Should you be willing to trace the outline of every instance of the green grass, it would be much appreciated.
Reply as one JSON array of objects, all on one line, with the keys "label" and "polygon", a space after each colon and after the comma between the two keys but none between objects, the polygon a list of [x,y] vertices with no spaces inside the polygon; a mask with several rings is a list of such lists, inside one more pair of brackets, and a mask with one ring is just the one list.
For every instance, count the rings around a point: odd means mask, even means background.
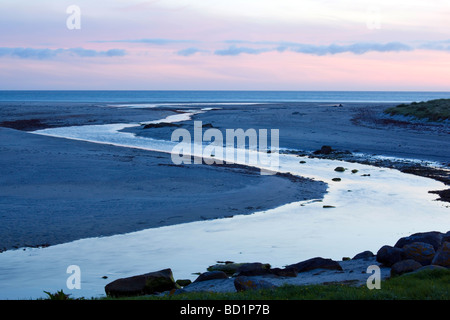
[{"label": "green grass", "polygon": [[414,102],[410,104],[402,104],[395,107],[389,108],[383,112],[387,113],[391,115],[396,115],[411,116],[418,119],[427,119],[430,121],[440,121],[445,120],[450,118],[450,99],[439,99],[435,100],[431,100],[426,102]]},{"label": "green grass", "polygon": [[131,299],[172,300],[450,300],[450,270],[446,270],[426,270],[416,273],[407,274],[389,279],[381,282],[381,289],[374,289],[370,290],[365,286],[358,287],[342,284],[316,285],[300,286],[287,285],[273,289],[256,290],[243,292],[231,293],[222,293],[200,292],[184,293],[176,295],[171,295],[163,297],[153,296],[125,298],[127,300]]}]

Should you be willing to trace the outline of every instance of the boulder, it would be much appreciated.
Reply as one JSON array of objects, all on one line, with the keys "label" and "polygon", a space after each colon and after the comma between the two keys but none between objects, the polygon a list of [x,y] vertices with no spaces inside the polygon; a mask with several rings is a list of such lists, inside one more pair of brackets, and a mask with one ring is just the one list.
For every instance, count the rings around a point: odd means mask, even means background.
[{"label": "boulder", "polygon": [[441,245],[442,243],[443,234],[440,232],[434,231],[430,231],[432,232],[416,233],[411,235],[407,237],[400,238],[394,246],[394,247],[398,248],[402,248],[407,244],[409,244],[415,242],[422,242],[427,243],[432,245],[435,251],[437,251]]},{"label": "boulder", "polygon": [[262,289],[274,288],[275,286],[272,284],[264,280],[260,279],[251,278],[246,276],[237,276],[234,281],[234,285],[237,291],[257,290]]},{"label": "boulder", "polygon": [[158,271],[149,273],[125,278],[118,279],[110,283],[105,286],[105,291],[108,296],[116,297],[133,296],[158,293],[178,288],[174,280],[171,268]]},{"label": "boulder", "polygon": [[339,263],[338,262],[331,259],[327,259],[319,257],[315,257],[315,258],[310,259],[294,264],[286,266],[286,268],[293,268],[299,273],[308,271],[316,269],[322,269],[337,270],[341,271],[343,270]]},{"label": "boulder", "polygon": [[430,265],[435,255],[435,251],[432,245],[427,243],[421,242],[414,242],[412,243],[406,244],[403,248],[405,259],[412,259],[424,265]]},{"label": "boulder", "polygon": [[236,272],[236,276],[255,276],[259,275],[270,274],[271,273],[270,268],[270,264],[264,264],[257,262],[255,263],[247,263],[243,264],[237,268]]},{"label": "boulder", "polygon": [[236,273],[239,267],[245,264],[243,263],[226,262],[224,263],[219,263],[208,267],[207,270],[210,271],[222,271],[226,273],[226,274],[230,276]]},{"label": "boulder", "polygon": [[187,286],[193,282],[189,279],[178,279],[177,281],[176,279],[176,284],[180,286],[180,287],[184,287]]},{"label": "boulder", "polygon": [[373,253],[374,252],[369,251],[365,251],[360,253],[359,253],[355,255],[352,259],[352,260],[365,259],[371,258],[375,256]]},{"label": "boulder", "polygon": [[379,249],[376,255],[376,258],[377,262],[381,263],[386,266],[390,267],[397,262],[398,262],[404,259],[404,256],[403,249],[398,248],[385,245]]},{"label": "boulder", "polygon": [[143,129],[155,128],[170,127],[179,127],[180,125],[173,123],[162,122],[160,123],[153,123],[145,124],[143,127]]},{"label": "boulder", "polygon": [[444,235],[443,233],[442,239],[442,243],[446,242],[450,242],[450,231],[446,232]]},{"label": "boulder", "polygon": [[326,155],[331,153],[334,150],[330,147],[332,146],[323,145],[325,146],[322,146],[320,150],[317,150],[312,153],[316,154],[326,154]]},{"label": "boulder", "polygon": [[423,271],[428,270],[447,270],[447,268],[441,266],[435,265],[428,265],[424,266],[414,271],[414,273]]},{"label": "boulder", "polygon": [[434,265],[443,266],[443,267],[450,268],[450,242],[444,242],[437,252],[436,253],[432,261],[433,266]]},{"label": "boulder", "polygon": [[209,271],[199,275],[199,277],[193,282],[198,282],[210,280],[219,279],[227,279],[228,277],[228,276],[225,272],[221,271]]},{"label": "boulder", "polygon": [[418,262],[412,259],[408,259],[400,261],[392,265],[390,273],[391,277],[398,276],[405,273],[412,272],[422,267],[422,265]]},{"label": "boulder", "polygon": [[296,277],[298,273],[296,269],[294,268],[273,268],[271,269],[270,270],[271,274],[272,274],[279,277]]}]

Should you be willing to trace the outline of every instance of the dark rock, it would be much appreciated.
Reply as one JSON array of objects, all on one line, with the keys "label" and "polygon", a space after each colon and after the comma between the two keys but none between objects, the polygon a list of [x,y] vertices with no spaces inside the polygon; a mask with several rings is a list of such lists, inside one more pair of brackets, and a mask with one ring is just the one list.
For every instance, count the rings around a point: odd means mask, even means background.
[{"label": "dark rock", "polygon": [[219,279],[227,279],[228,277],[226,273],[222,271],[209,271],[199,275],[199,277],[193,282],[198,282],[210,280]]},{"label": "dark rock", "polygon": [[397,262],[398,262],[404,259],[404,256],[403,249],[397,248],[386,245],[379,249],[379,250],[376,255],[376,258],[377,262],[381,263],[386,266],[390,267]]},{"label": "dark rock", "polygon": [[436,253],[432,261],[433,266],[434,265],[443,266],[443,267],[450,268],[450,242],[444,242],[437,252]]},{"label": "dark rock", "polygon": [[424,266],[414,271],[415,272],[419,272],[427,270],[446,270],[448,269],[442,266],[436,265],[426,265],[428,266]]},{"label": "dark rock", "polygon": [[162,122],[160,123],[153,123],[145,124],[143,127],[143,129],[155,128],[170,127],[179,127],[180,125],[172,123],[168,123]]},{"label": "dark rock", "polygon": [[330,147],[332,146],[328,146],[324,145],[326,146],[322,146],[320,150],[317,150],[312,153],[317,154],[325,154],[325,155],[329,154],[334,150]]},{"label": "dark rock", "polygon": [[32,131],[40,129],[44,129],[50,127],[50,126],[43,123],[42,123],[40,119],[28,119],[30,120],[25,120],[5,121],[1,122],[0,125],[2,127],[12,128],[13,129],[27,131]]},{"label": "dark rock", "polygon": [[352,259],[349,257],[342,257],[342,261],[348,261]]},{"label": "dark rock", "polygon": [[341,166],[337,167],[334,169],[334,171],[339,172],[344,172],[345,170],[345,168],[343,167],[339,167]]},{"label": "dark rock", "polygon": [[332,178],[332,181],[338,182],[341,181],[341,178]]},{"label": "dark rock", "polygon": [[237,291],[257,290],[262,289],[274,288],[275,286],[272,284],[264,280],[251,278],[246,276],[237,276],[234,281],[234,285]]},{"label": "dark rock", "polygon": [[153,294],[158,292],[162,292],[178,288],[173,278],[173,275],[171,269],[165,269],[159,271],[126,278],[118,279],[110,283],[105,286],[105,291],[108,296],[117,297],[132,296],[149,294]]},{"label": "dark rock", "polygon": [[245,263],[222,262],[218,262],[218,264],[210,266],[206,269],[209,271],[221,271],[225,272],[228,276],[231,276],[237,272],[238,268],[244,264]]},{"label": "dark rock", "polygon": [[235,263],[232,261],[227,260],[223,261],[217,261],[218,264],[231,264]]},{"label": "dark rock", "polygon": [[435,231],[431,231],[431,232],[420,233],[416,233],[411,235],[407,237],[400,238],[394,246],[394,247],[398,248],[402,248],[407,244],[413,243],[414,242],[422,242],[430,244],[433,246],[435,251],[437,251],[438,250],[442,243],[443,234],[440,232]]},{"label": "dark rock", "polygon": [[418,262],[412,259],[406,259],[408,260],[403,260],[396,263],[392,265],[390,273],[391,277],[414,271],[422,267],[422,265]]},{"label": "dark rock", "polygon": [[272,274],[281,277],[296,277],[298,273],[296,269],[294,268],[273,268],[269,270]]},{"label": "dark rock", "polygon": [[180,286],[180,287],[184,287],[187,286],[193,282],[189,279],[178,279],[177,281],[176,279],[176,284]]},{"label": "dark rock", "polygon": [[429,191],[429,193],[439,194],[439,198],[437,200],[446,202],[450,202],[450,189],[445,189],[447,190],[439,190]]},{"label": "dark rock", "polygon": [[339,263],[338,262],[331,259],[327,259],[319,257],[315,257],[315,258],[310,259],[300,262],[299,263],[286,266],[286,268],[293,268],[299,273],[308,271],[316,269],[321,269],[338,270],[342,271],[343,270]]},{"label": "dark rock", "polygon": [[403,248],[405,259],[412,259],[424,265],[430,265],[435,255],[435,251],[432,245],[427,243],[421,242],[415,242],[404,245]]},{"label": "dark rock", "polygon": [[245,263],[238,267],[236,271],[236,276],[255,276],[259,275],[270,274],[270,264],[264,264],[257,262],[255,263]]},{"label": "dark rock", "polygon": [[371,258],[375,256],[373,253],[374,252],[369,251],[366,251],[359,253],[352,258],[352,260],[363,259]]},{"label": "dark rock", "polygon": [[449,231],[443,235],[442,238],[442,243],[446,242],[450,242],[450,231]]}]

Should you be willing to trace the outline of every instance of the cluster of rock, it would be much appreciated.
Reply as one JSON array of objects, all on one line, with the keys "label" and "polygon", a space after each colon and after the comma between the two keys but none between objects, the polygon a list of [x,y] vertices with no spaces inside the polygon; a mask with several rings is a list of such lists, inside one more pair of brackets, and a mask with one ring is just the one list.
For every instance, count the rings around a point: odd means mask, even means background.
[{"label": "cluster of rock", "polygon": [[[211,266],[207,268],[208,271],[200,274],[194,282],[194,283],[213,280],[234,278],[234,284],[237,291],[243,291],[251,289],[259,289],[273,287],[273,285],[261,279],[253,279],[250,277],[257,276],[268,275],[280,277],[296,277],[299,273],[317,269],[337,270],[342,271],[342,268],[338,262],[331,259],[317,257],[311,259],[287,266],[283,268],[271,268],[270,264],[265,264],[257,262],[253,263],[236,263],[228,261]],[[118,279],[110,283],[105,286],[106,295],[115,297],[143,295],[159,293],[167,291],[176,292],[180,292],[181,287],[185,287],[192,283],[190,280],[174,280],[172,270],[169,268],[163,270],[126,278]]]},{"label": "cluster of rock", "polygon": [[445,234],[433,231],[434,232],[416,233],[410,236],[399,239],[393,247],[386,245],[381,248],[377,253],[376,258],[379,263],[391,268],[391,276],[401,275],[401,274],[414,271],[424,266],[430,266],[450,268],[450,231]]},{"label": "cluster of rock", "polygon": [[[393,247],[386,245],[380,248],[375,256],[370,250],[363,252],[348,260],[354,260],[372,258],[376,257],[376,261],[385,267],[391,268],[390,277],[424,268],[450,268],[450,231],[445,233],[434,232],[418,233],[399,239]],[[194,282],[195,283],[211,280],[229,279],[234,277],[234,286],[237,292],[254,289],[271,288],[275,286],[263,278],[254,276],[283,277],[296,277],[301,273],[317,269],[334,270],[339,272],[343,270],[339,262],[331,259],[317,257],[294,264],[288,265],[283,268],[273,268],[268,264],[258,263],[237,263],[230,261],[220,262],[207,268],[207,272],[200,274]],[[154,294],[168,291],[174,294],[185,292],[180,288],[189,286],[192,282],[188,280],[179,280],[175,281],[171,269],[165,269],[159,271],[116,280],[105,286],[106,295],[115,297]]]}]

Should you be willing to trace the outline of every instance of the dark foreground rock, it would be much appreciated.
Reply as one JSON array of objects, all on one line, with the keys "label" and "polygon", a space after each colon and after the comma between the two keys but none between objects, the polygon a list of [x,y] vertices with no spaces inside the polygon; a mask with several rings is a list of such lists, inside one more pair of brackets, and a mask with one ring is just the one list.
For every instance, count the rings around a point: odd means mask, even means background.
[{"label": "dark foreground rock", "polygon": [[257,262],[253,263],[246,263],[238,267],[236,271],[236,276],[253,276],[269,274],[271,273],[270,267],[271,268],[270,264],[265,264]]},{"label": "dark foreground rock", "polygon": [[440,232],[434,231],[430,231],[432,232],[416,233],[409,236],[400,238],[394,246],[394,247],[398,248],[402,248],[406,245],[415,242],[420,242],[427,243],[433,246],[434,250],[436,251],[441,246],[443,239],[443,234]]},{"label": "dark foreground rock", "polygon": [[396,263],[391,267],[391,277],[397,276],[406,273],[414,271],[422,267],[422,265],[418,262],[412,259],[406,259],[408,260],[403,260]]},{"label": "dark foreground rock", "polygon": [[227,279],[228,277],[228,276],[225,272],[221,271],[209,271],[199,275],[197,279],[193,282],[198,282],[216,279]]},{"label": "dark foreground rock", "polygon": [[189,279],[177,279],[176,282],[176,284],[180,286],[180,287],[184,287],[192,283],[193,282]]},{"label": "dark foreground rock", "polygon": [[234,285],[236,289],[237,292],[241,291],[254,290],[263,289],[274,288],[275,286],[268,282],[264,280],[260,279],[255,279],[250,277],[244,276],[237,276],[234,281]]},{"label": "dark foreground rock", "polygon": [[450,242],[444,242],[444,243],[436,253],[434,259],[433,257],[432,264],[435,265],[442,266],[448,268],[450,268]]},{"label": "dark foreground rock", "polygon": [[387,245],[385,245],[378,250],[376,257],[377,262],[381,263],[386,266],[390,267],[394,264],[404,259],[404,254],[403,249],[394,247]]},{"label": "dark foreground rock", "polygon": [[371,258],[375,256],[372,251],[366,250],[368,251],[366,251],[359,253],[352,258],[352,260],[365,259]]},{"label": "dark foreground rock", "polygon": [[110,283],[105,286],[105,291],[108,296],[117,297],[125,297],[149,294],[153,294],[178,288],[178,285],[175,283],[171,269],[166,269],[158,271],[126,278],[118,279]]},{"label": "dark foreground rock", "polygon": [[284,268],[274,268],[270,269],[271,274],[272,274],[279,277],[296,277],[298,273],[296,268],[291,267],[288,267]]},{"label": "dark foreground rock", "polygon": [[231,261],[226,261],[224,262],[218,263],[214,265],[209,266],[207,269],[209,271],[222,271],[226,273],[227,275],[231,276],[236,273],[238,268],[243,265],[245,264],[243,263],[235,263]]},{"label": "dark foreground rock", "polygon": [[319,257],[315,257],[315,258],[310,259],[294,264],[286,266],[286,268],[293,268],[299,273],[308,271],[316,269],[322,269],[337,270],[342,271],[342,268],[338,262],[331,259],[327,259]]},{"label": "dark foreground rock", "polygon": [[434,247],[430,244],[422,242],[414,242],[406,245],[402,248],[406,259],[411,259],[416,261],[423,265],[430,265],[435,255]]}]

